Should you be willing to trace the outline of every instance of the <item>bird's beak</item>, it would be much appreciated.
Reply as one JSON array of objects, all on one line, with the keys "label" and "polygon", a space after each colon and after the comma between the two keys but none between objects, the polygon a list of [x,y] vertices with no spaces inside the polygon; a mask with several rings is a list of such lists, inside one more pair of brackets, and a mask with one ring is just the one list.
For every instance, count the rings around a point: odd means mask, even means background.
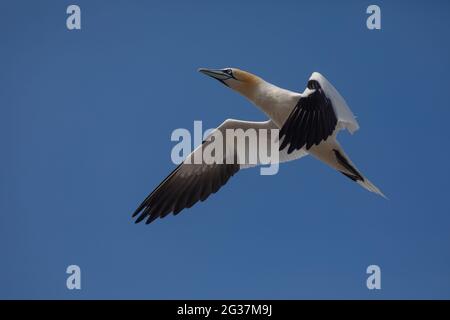
[{"label": "bird's beak", "polygon": [[227,85],[228,86],[225,81],[231,78],[233,78],[233,76],[221,70],[213,69],[199,68],[198,71],[219,81],[225,85]]}]

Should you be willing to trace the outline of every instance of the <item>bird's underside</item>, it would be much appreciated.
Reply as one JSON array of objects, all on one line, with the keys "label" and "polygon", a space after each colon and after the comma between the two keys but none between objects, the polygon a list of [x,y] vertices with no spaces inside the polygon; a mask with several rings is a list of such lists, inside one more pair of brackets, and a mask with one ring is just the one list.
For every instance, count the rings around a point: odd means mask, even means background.
[{"label": "bird's underside", "polygon": [[[345,128],[352,132],[357,129],[358,125],[343,99],[332,85],[320,74],[314,73],[308,82],[307,88],[292,106],[286,109],[283,124],[278,126],[275,121],[254,122],[229,119],[224,122],[210,134],[203,144],[199,146],[158,185],[147,197],[135,211],[133,217],[137,216],[136,223],[144,220],[147,224],[158,218],[162,218],[171,213],[175,215],[184,209],[192,207],[197,202],[206,200],[210,195],[216,192],[223,186],[241,169],[252,167],[266,163],[259,157],[261,148],[266,148],[265,152],[278,154],[278,163],[294,160],[309,154],[330,166],[368,190],[383,196],[380,190],[376,187],[360,173],[340,145],[336,139],[338,131]],[[256,132],[257,143],[246,143],[244,148],[238,148],[236,143],[231,144],[224,140],[223,149],[218,159],[212,162],[203,160],[199,162],[194,159],[201,159],[205,149],[215,141],[214,136],[218,133],[225,137],[227,130],[241,130],[245,132],[250,129]],[[219,80],[228,86],[232,87],[234,82],[225,83],[229,78],[223,74]],[[266,106],[261,106],[264,112],[270,115],[268,108],[276,108],[277,106]],[[251,161],[248,155],[254,152],[259,156]],[[280,141],[274,146],[269,141]],[[218,73],[214,71],[210,76],[216,77]],[[263,137],[264,133],[265,143],[261,143]]]}]

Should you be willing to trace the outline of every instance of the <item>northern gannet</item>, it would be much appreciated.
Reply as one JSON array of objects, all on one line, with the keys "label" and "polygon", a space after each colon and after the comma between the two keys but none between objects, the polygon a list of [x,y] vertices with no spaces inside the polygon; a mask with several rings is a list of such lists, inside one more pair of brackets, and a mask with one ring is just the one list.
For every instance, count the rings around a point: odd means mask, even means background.
[{"label": "northern gannet", "polygon": [[[227,119],[216,130],[223,132],[227,129],[257,129],[279,129],[279,162],[291,161],[309,154],[340,172],[366,189],[384,197],[382,192],[358,171],[336,139],[338,132],[345,129],[352,133],[359,129],[359,125],[344,99],[330,82],[318,72],[313,72],[307,83],[307,88],[301,93],[290,91],[276,86],[251,73],[236,68],[214,69],[200,68],[200,72],[219,81],[231,89],[238,92],[249,100],[268,116],[269,120],[261,122],[255,122]],[[136,223],[146,219],[147,224],[159,217],[162,218],[171,213],[175,215],[185,208],[189,208],[199,201],[205,201],[210,194],[217,192],[237,171],[250,166],[236,163],[231,164],[227,162],[207,164],[194,164],[185,160],[172,171],[147,197],[135,211],[133,217],[137,216]],[[223,157],[239,157],[238,151],[233,148],[232,154],[224,152]],[[200,146],[185,159],[191,159],[201,150]]]}]

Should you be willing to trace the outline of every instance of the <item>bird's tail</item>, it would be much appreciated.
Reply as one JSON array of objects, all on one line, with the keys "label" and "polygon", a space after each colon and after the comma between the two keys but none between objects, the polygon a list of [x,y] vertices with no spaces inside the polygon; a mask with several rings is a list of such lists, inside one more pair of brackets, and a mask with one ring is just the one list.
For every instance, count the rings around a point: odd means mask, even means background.
[{"label": "bird's tail", "polygon": [[333,153],[335,154],[336,159],[341,166],[345,170],[338,170],[343,174],[352,180],[356,182],[361,186],[367,190],[374,193],[379,195],[387,199],[387,197],[381,192],[379,188],[378,188],[365,177],[359,171],[355,166],[350,159],[345,153],[340,145],[339,148],[333,149]]},{"label": "bird's tail", "polygon": [[372,183],[365,177],[363,176],[350,159],[336,140],[332,141],[332,142],[324,144],[321,150],[313,151],[313,155],[334,168],[350,179],[356,182],[361,186],[367,190],[374,193],[379,195],[387,199],[387,197]]},{"label": "bird's tail", "polygon": [[363,178],[366,180],[362,181],[355,181],[364,188],[371,192],[375,193],[381,196],[386,199],[388,199],[386,195],[377,187],[366,178]]}]

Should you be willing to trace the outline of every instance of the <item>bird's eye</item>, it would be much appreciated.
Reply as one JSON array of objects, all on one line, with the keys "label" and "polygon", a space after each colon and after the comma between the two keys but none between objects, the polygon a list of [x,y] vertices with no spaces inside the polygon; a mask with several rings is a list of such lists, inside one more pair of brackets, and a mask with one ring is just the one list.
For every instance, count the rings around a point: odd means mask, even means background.
[{"label": "bird's eye", "polygon": [[226,69],[225,71],[226,73],[231,75],[232,74],[232,70],[230,69]]}]

